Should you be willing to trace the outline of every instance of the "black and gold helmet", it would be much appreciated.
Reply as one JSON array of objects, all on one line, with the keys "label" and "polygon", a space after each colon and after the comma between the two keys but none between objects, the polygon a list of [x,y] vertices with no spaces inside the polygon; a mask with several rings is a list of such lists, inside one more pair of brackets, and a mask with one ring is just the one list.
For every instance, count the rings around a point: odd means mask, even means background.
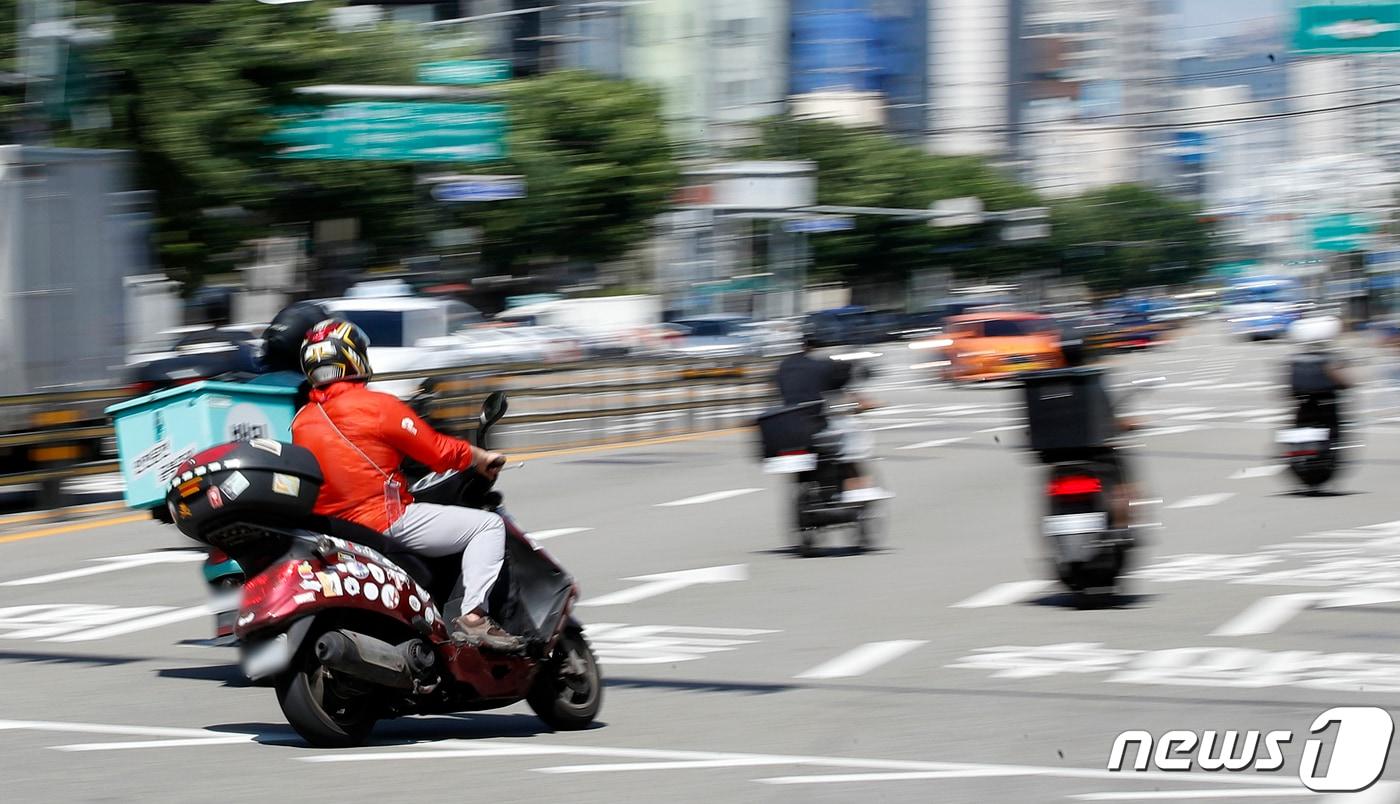
[{"label": "black and gold helmet", "polygon": [[301,367],[313,387],[320,387],[343,380],[368,380],[372,375],[368,354],[370,340],[361,328],[348,321],[333,318],[322,321],[307,332],[301,348]]}]

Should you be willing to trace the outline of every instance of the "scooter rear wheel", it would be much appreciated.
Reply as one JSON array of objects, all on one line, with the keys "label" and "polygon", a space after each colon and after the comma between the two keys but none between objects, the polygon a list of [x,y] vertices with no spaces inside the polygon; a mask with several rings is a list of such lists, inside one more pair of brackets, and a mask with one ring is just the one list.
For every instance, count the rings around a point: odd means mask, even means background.
[{"label": "scooter rear wheel", "polygon": [[314,650],[308,649],[317,640],[307,639],[293,667],[278,680],[276,688],[279,705],[292,728],[313,746],[332,748],[360,746],[365,743],[378,718],[378,702],[372,693],[355,689],[336,677],[317,660]]},{"label": "scooter rear wheel", "polygon": [[560,731],[581,730],[592,724],[601,708],[603,689],[601,673],[594,653],[580,630],[570,627],[561,636],[551,657],[539,670],[526,699],[532,710],[549,726]]}]

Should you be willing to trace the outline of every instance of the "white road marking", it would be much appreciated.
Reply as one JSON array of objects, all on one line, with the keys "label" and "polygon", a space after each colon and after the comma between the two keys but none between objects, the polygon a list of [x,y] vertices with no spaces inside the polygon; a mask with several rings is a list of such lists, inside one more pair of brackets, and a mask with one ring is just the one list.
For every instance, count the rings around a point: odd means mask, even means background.
[{"label": "white road marking", "polygon": [[1287,468],[1283,465],[1267,465],[1265,466],[1252,467],[1240,470],[1230,475],[1228,479],[1235,480],[1248,479],[1273,476],[1282,472]]},{"label": "white road marking", "polygon": [[743,581],[748,579],[747,565],[739,564],[629,577],[622,580],[643,581],[641,585],[593,599],[580,601],[579,606],[602,606],[626,604],[696,585]]},{"label": "white road marking", "polygon": [[955,443],[963,442],[969,440],[965,437],[953,437],[921,442],[909,445],[899,447],[896,449],[905,450],[919,449],[944,446]]},{"label": "white road marking", "polygon": [[713,492],[683,499],[657,504],[653,507],[671,507],[710,503],[758,492],[764,490],[759,488],[744,488]]},{"label": "white road marking", "polygon": [[773,777],[754,780],[760,783],[782,785],[807,784],[852,783],[866,782],[976,778],[983,777],[1007,777],[1031,775],[1042,775],[1038,770],[1030,769],[1012,772],[1001,768],[970,768],[961,770],[850,774],[832,774],[797,776]]},{"label": "white road marking", "polygon": [[895,640],[867,643],[795,676],[801,679],[823,679],[846,678],[860,676],[909,652],[927,642],[923,640]]},{"label": "white road marking", "polygon": [[24,586],[50,583],[132,568],[156,564],[198,562],[206,560],[203,552],[179,551],[163,551],[144,554],[91,559],[90,562],[97,562],[96,566],[54,573],[0,583],[0,586]]},{"label": "white road marking", "polygon": [[1184,433],[1208,429],[1203,425],[1182,425],[1178,426],[1173,426],[1157,428],[1152,428],[1145,430],[1137,431],[1137,435],[1144,437],[1164,436]]},{"label": "white road marking", "polygon": [[[623,770],[645,770],[661,766],[673,769],[781,765],[887,771],[892,773],[851,774],[847,780],[834,775],[772,778],[814,780],[793,782],[756,779],[760,783],[797,784],[842,781],[992,777],[1039,776],[1121,782],[1135,781],[1153,785],[1168,783],[1200,783],[1201,778],[1163,772],[1145,772],[1128,775],[1104,769],[1027,766],[962,762],[918,761],[846,757],[834,757],[539,744],[524,745],[483,741],[452,740],[437,744],[436,748],[324,753],[296,757],[297,762],[332,763],[426,759],[467,759],[487,756],[577,756],[652,761],[620,764]],[[1252,777],[1223,777],[1210,779],[1211,784],[1235,784],[1262,787],[1297,788],[1297,779],[1272,779]],[[592,772],[594,766],[553,766],[540,771],[551,773]],[[558,770],[573,767],[590,767],[588,771]]]},{"label": "white road marking", "polygon": [[1212,506],[1226,501],[1236,495],[1231,492],[1216,493],[1189,497],[1167,506],[1171,509],[1185,509]]},{"label": "white road marking", "polygon": [[164,626],[214,614],[216,607],[210,603],[197,606],[160,613],[145,617],[55,637],[45,641],[62,642],[89,641],[113,637]]},{"label": "white road marking", "polygon": [[0,730],[26,730],[67,733],[101,734],[127,736],[186,738],[209,738],[225,736],[227,734],[204,729],[133,726],[89,723],[15,720],[0,720]]},{"label": "white road marking", "polygon": [[1025,429],[1025,424],[1014,424],[1016,425],[1011,425],[987,428],[976,431],[979,434],[994,433]]},{"label": "white road marking", "polygon": [[870,432],[904,429],[923,426],[930,426],[938,423],[924,419],[920,421],[908,422],[869,428]]},{"label": "white road marking", "polygon": [[533,532],[528,534],[531,539],[538,541],[585,532],[592,531],[594,528],[584,527],[551,529]]},{"label": "white road marking", "polygon": [[9,629],[7,633],[0,633],[0,639],[45,639],[71,634],[80,630],[104,626],[117,622],[139,618],[170,610],[163,606],[125,607],[79,604],[34,604],[0,609],[0,632]]},{"label": "white road marking", "polygon": [[1111,792],[1079,794],[1071,797],[1079,800],[1092,801],[1131,801],[1154,800],[1205,799],[1230,799],[1250,797],[1312,796],[1319,795],[1303,786],[1295,790],[1281,790],[1276,788],[1207,790]]},{"label": "white road marking", "polygon": [[553,774],[600,773],[636,771],[679,770],[740,767],[767,766],[789,764],[781,757],[753,757],[699,760],[657,761],[650,762],[594,764],[545,767],[534,769],[536,772]]},{"label": "white road marking", "polygon": [[1213,632],[1211,636],[1245,636],[1271,633],[1298,614],[1331,597],[1332,593],[1307,592],[1267,597],[1256,602],[1243,612]]},{"label": "white road marking", "polygon": [[730,651],[757,642],[751,638],[778,632],[773,630],[732,628],[672,626],[666,625],[629,625],[622,623],[591,623],[585,627],[585,633],[592,645],[599,661],[605,666],[651,664],[670,664],[701,659],[710,654]]},{"label": "white road marking", "polygon": [[257,739],[257,735],[248,734],[242,735],[194,737],[178,739],[74,744],[53,746],[53,750],[69,752],[87,752],[121,750],[161,748],[194,747],[251,743]]},{"label": "white road marking", "polygon": [[952,608],[976,608],[1008,605],[1025,600],[1049,587],[1052,582],[1047,580],[1030,580],[1026,581],[1002,583],[981,592],[958,603],[953,604]]}]

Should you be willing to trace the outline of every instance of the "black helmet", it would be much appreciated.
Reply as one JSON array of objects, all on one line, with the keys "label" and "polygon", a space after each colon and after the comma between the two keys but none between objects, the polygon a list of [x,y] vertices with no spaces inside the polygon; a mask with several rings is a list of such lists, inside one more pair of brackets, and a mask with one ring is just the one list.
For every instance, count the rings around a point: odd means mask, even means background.
[{"label": "black helmet", "polygon": [[264,332],[263,364],[266,371],[301,371],[301,347],[308,331],[318,323],[330,317],[330,313],[319,303],[302,301],[293,303],[282,309],[273,319]]},{"label": "black helmet", "polygon": [[368,380],[372,375],[368,354],[370,340],[360,327],[350,322],[332,318],[316,324],[306,335],[301,351],[301,367],[313,387],[321,387],[341,380]]}]

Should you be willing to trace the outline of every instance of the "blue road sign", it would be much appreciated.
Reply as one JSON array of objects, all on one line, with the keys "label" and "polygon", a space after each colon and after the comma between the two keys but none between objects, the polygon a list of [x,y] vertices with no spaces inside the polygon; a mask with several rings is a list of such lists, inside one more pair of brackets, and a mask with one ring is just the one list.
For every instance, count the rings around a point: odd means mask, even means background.
[{"label": "blue road sign", "polygon": [[790,233],[820,233],[852,230],[855,226],[854,218],[847,216],[823,216],[788,220],[783,223],[783,230]]},{"label": "blue road sign", "polygon": [[447,182],[436,185],[431,192],[435,199],[445,202],[484,202],[517,199],[526,197],[525,181],[517,179],[502,180],[482,179]]}]

